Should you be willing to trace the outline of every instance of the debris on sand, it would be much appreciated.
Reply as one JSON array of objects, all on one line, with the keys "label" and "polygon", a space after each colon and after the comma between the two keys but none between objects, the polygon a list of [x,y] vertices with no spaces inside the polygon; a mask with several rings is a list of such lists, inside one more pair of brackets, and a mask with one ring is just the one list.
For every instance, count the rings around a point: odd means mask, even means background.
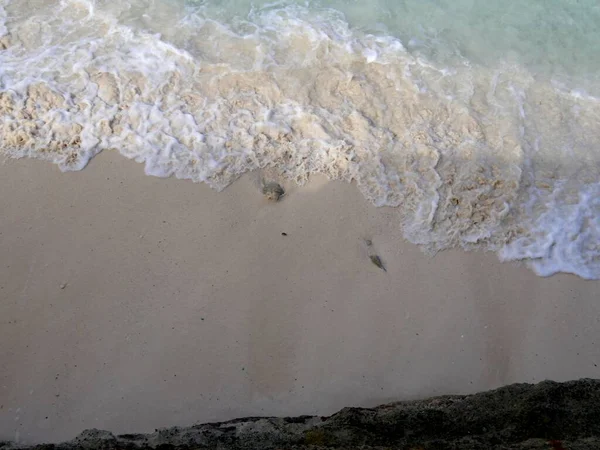
[{"label": "debris on sand", "polygon": [[263,186],[263,193],[268,200],[275,201],[279,201],[281,197],[285,195],[285,191],[279,183],[274,182],[270,182]]},{"label": "debris on sand", "polygon": [[370,259],[374,265],[386,272],[387,272],[387,270],[384,265],[380,257],[376,254],[374,252],[372,248],[373,244],[371,239],[365,239],[365,243],[368,249],[368,254]]},{"label": "debris on sand", "polygon": [[387,272],[387,271],[381,260],[381,258],[377,255],[373,254],[369,256],[371,257],[370,258],[374,265],[375,265],[384,271]]}]

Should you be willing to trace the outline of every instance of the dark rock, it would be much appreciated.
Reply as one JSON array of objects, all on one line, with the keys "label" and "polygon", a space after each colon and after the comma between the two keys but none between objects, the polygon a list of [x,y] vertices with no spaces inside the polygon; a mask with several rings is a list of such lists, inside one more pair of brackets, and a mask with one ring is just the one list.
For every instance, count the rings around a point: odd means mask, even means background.
[{"label": "dark rock", "polygon": [[487,392],[464,396],[443,396],[420,401],[401,402],[384,405],[374,408],[346,408],[329,417],[306,416],[278,418],[255,417],[201,425],[163,429],[150,434],[131,434],[115,436],[106,431],[86,430],[73,440],[62,444],[21,447],[9,442],[0,442],[0,450],[23,448],[39,450],[112,449],[136,450],[141,449],[230,449],[234,450],[257,449],[265,450],[286,449],[295,450],[342,449],[471,450],[479,449],[528,450],[577,450],[600,449],[600,380],[584,379],[576,381],[561,383],[547,381],[536,385],[516,384]]}]

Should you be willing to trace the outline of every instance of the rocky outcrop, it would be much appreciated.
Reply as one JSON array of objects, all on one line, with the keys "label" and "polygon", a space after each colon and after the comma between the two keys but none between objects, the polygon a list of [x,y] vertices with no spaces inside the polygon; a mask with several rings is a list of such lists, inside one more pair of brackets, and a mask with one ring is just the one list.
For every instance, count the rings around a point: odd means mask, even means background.
[{"label": "rocky outcrop", "polygon": [[[116,436],[107,431],[87,430],[71,441],[60,444],[50,444],[27,447],[38,450],[110,449],[262,449],[364,449],[459,450],[482,449],[569,450],[600,449],[600,380],[583,379],[576,381],[561,383],[546,381],[535,385],[517,384],[473,395],[443,396],[420,401],[399,402],[372,408],[346,408],[329,417],[307,416],[278,418],[252,417],[223,422],[157,430],[150,434],[132,434]],[[0,443],[0,450],[18,448],[12,443]]]}]

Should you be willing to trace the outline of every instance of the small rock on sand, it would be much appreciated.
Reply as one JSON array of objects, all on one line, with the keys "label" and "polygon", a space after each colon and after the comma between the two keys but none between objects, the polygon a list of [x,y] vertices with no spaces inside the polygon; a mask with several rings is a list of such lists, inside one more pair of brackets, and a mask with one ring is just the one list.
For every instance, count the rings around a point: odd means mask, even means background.
[{"label": "small rock on sand", "polygon": [[285,195],[285,192],[281,185],[275,182],[264,184],[263,189],[263,193],[268,200],[274,201],[278,201],[281,197]]}]

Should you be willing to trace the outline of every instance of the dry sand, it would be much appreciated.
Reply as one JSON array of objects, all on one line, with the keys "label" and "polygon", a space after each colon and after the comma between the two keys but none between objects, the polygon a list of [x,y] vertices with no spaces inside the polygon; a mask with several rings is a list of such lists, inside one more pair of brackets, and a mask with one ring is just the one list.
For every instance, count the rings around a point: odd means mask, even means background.
[{"label": "dry sand", "polygon": [[[142,166],[106,151],[81,172],[63,174],[49,164],[32,161],[8,161],[0,170],[0,438],[34,442],[70,439],[85,428],[96,427],[118,432],[149,432],[156,428],[254,415],[329,414],[345,406],[362,406],[449,393],[471,393],[514,382],[600,377],[600,284],[565,274],[541,279],[522,266],[499,263],[494,255],[451,251],[430,258],[402,240],[394,210],[369,206],[354,186],[316,179],[305,188],[294,188],[276,205],[264,199],[251,176],[245,177],[220,194],[190,182],[144,176]],[[370,238],[388,273],[372,265],[363,241]]]}]

